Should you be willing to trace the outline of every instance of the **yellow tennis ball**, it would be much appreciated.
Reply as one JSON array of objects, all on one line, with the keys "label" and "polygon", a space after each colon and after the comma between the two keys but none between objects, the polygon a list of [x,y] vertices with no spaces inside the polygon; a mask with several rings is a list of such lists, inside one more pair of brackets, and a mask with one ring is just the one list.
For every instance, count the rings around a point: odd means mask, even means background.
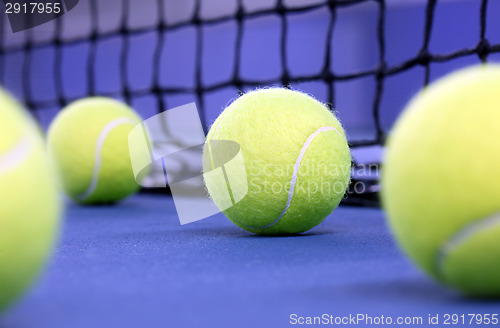
[{"label": "yellow tennis ball", "polygon": [[[291,234],[304,232],[320,224],[333,210],[339,203],[344,195],[350,179],[351,156],[343,128],[332,112],[319,102],[307,94],[282,88],[271,88],[248,92],[229,105],[217,119],[208,133],[204,155],[204,176],[207,189],[216,204],[232,222],[244,229],[257,234]],[[229,141],[239,145],[244,163],[226,165],[215,159],[219,154],[215,154],[216,141]],[[223,153],[232,146],[223,146],[216,149]]]},{"label": "yellow tennis ball", "polygon": [[82,204],[104,204],[117,202],[139,190],[139,186],[133,173],[129,150],[128,137],[130,132],[140,121],[138,115],[129,107],[125,104],[112,99],[100,97],[94,97],[76,101],[64,108],[51,125],[48,134],[48,147],[49,153],[57,168],[65,192],[75,201]]},{"label": "yellow tennis ball", "polygon": [[58,230],[61,207],[56,186],[42,140],[34,124],[11,97],[0,89],[0,248],[0,312],[8,305],[20,296],[22,292],[26,290],[35,278],[51,253]]},{"label": "yellow tennis ball", "polygon": [[421,268],[441,282],[461,290],[469,295],[499,297],[500,293],[500,168],[500,65],[481,65],[461,70],[441,79],[425,89],[410,102],[401,118],[397,122],[388,143],[382,182],[383,190],[382,197],[390,225],[401,247]]}]

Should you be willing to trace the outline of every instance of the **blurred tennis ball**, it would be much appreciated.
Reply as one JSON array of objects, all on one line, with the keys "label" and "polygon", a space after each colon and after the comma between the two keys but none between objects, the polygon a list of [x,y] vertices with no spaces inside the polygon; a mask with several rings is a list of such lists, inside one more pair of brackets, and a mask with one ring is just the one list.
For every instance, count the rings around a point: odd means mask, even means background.
[{"label": "blurred tennis ball", "polygon": [[125,104],[112,99],[100,97],[91,97],[73,102],[61,111],[50,127],[48,135],[48,149],[58,171],[62,185],[67,194],[75,201],[82,204],[105,204],[117,202],[138,191],[139,186],[134,177],[129,151],[128,136],[131,130],[141,122],[137,114]]},{"label": "blurred tennis ball", "polygon": [[[282,88],[271,88],[249,92],[242,96],[225,109],[212,126],[207,137],[204,155],[204,176],[206,186],[213,200],[229,219],[242,228],[257,234],[291,234],[304,232],[320,224],[333,210],[339,203],[344,195],[350,179],[351,156],[343,128],[332,112],[319,102],[307,94]],[[215,147],[217,141],[226,141],[238,143],[245,164],[230,168],[232,164],[224,165],[217,160],[229,147]],[[223,167],[225,174],[218,174]]]},{"label": "blurred tennis ball", "polygon": [[417,95],[408,105],[404,113],[396,124],[388,143],[382,181],[383,189],[383,204],[393,231],[401,247],[418,265],[435,278],[470,295],[492,297],[500,297],[500,85],[500,65],[481,65],[461,70],[437,81]]},{"label": "blurred tennis ball", "polygon": [[6,93],[0,89],[0,245],[0,312],[8,305],[20,296],[22,292],[26,290],[35,278],[51,253],[58,230],[61,206],[56,187],[42,141],[34,123],[15,101]]}]

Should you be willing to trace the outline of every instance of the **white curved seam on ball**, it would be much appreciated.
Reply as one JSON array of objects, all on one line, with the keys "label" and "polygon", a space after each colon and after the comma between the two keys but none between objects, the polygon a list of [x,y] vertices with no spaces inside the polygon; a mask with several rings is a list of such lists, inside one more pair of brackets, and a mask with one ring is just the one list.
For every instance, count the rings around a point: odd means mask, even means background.
[{"label": "white curved seam on ball", "polygon": [[301,162],[308,148],[313,141],[320,133],[330,131],[336,131],[339,135],[343,137],[343,134],[339,130],[331,126],[319,127],[313,134],[311,134],[308,138],[302,147],[299,155],[295,163],[290,188],[288,193],[288,197],[286,205],[283,210],[275,221],[265,226],[259,227],[245,226],[253,229],[263,229],[271,227],[278,223],[283,217],[286,213],[290,206],[293,198],[294,192],[295,187]]},{"label": "white curved seam on ball", "polygon": [[90,184],[86,191],[77,197],[83,201],[87,198],[94,193],[97,187],[99,174],[102,163],[102,159],[101,154],[104,143],[109,134],[116,128],[121,125],[127,124],[134,125],[135,122],[129,118],[124,117],[112,121],[106,125],[100,134],[96,145],[94,169],[92,175],[92,179]]},{"label": "white curved seam on ball", "polygon": [[485,231],[496,226],[500,226],[500,213],[497,213],[482,220],[474,222],[468,225],[453,236],[444,243],[438,250],[436,258],[436,263],[438,272],[442,274],[444,263],[448,255],[469,239],[478,233]]},{"label": "white curved seam on ball", "polygon": [[13,169],[17,167],[27,158],[29,154],[33,144],[29,137],[22,137],[17,143],[14,147],[2,155],[0,155],[0,176],[7,173]]}]

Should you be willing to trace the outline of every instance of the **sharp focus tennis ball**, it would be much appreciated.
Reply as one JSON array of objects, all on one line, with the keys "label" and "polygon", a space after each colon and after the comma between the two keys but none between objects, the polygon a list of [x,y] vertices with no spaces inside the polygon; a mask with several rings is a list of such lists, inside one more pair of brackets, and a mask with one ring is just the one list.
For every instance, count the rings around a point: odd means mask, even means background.
[{"label": "sharp focus tennis ball", "polygon": [[[257,234],[292,234],[304,232],[320,224],[333,210],[339,203],[344,195],[350,179],[351,156],[343,128],[332,112],[310,96],[300,92],[279,88],[272,88],[253,91],[245,94],[228,106],[213,124],[207,137],[204,155],[204,176],[206,186],[213,200],[229,219],[242,228]],[[241,161],[217,161],[217,157],[232,146],[215,147],[218,141],[236,143],[240,146],[239,154],[243,156]]]},{"label": "sharp focus tennis ball", "polygon": [[116,100],[100,97],[94,97],[76,101],[64,108],[51,125],[48,135],[48,145],[49,153],[57,168],[64,190],[75,201],[82,204],[104,204],[116,202],[138,191],[139,186],[134,177],[129,150],[128,134],[141,121],[136,113],[126,105]]},{"label": "sharp focus tennis ball", "polygon": [[29,120],[28,116],[13,99],[0,89],[0,246],[0,312],[17,298],[33,281],[50,254],[57,234],[61,209],[59,198],[43,143],[33,121]]},{"label": "sharp focus tennis ball", "polygon": [[436,82],[413,99],[396,125],[388,143],[385,166],[383,172],[383,201],[392,230],[403,249],[418,265],[435,278],[470,295],[485,297],[500,297],[500,92],[500,65],[485,65],[468,68],[454,73]]}]

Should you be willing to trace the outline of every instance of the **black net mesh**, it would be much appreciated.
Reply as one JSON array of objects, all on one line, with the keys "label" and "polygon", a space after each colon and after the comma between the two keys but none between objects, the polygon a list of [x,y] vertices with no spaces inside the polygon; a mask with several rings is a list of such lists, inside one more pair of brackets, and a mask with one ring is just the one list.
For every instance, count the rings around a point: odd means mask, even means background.
[{"label": "black net mesh", "polygon": [[[130,0],[121,0],[119,27],[111,31],[101,32],[98,27],[100,13],[97,0],[88,0],[90,22],[88,32],[73,38],[64,37],[63,19],[54,20],[54,29],[40,41],[33,36],[32,29],[24,32],[24,41],[14,45],[6,45],[4,41],[6,31],[0,37],[0,75],[5,79],[5,71],[9,69],[5,59],[9,54],[19,56],[22,91],[21,98],[36,117],[47,108],[61,108],[78,97],[66,94],[62,75],[67,66],[63,66],[65,47],[86,44],[88,48],[85,66],[86,95],[103,95],[121,98],[130,103],[134,97],[147,96],[154,97],[159,112],[168,108],[164,95],[194,94],[201,117],[206,118],[205,94],[229,87],[239,90],[251,87],[280,84],[286,87],[300,82],[319,81],[329,86],[325,101],[336,107],[336,87],[339,82],[370,78],[375,81],[375,94],[371,108],[367,109],[365,114],[373,119],[374,131],[373,137],[349,141],[353,149],[384,144],[387,133],[381,122],[380,108],[386,79],[417,67],[423,67],[425,72],[422,86],[429,82],[431,64],[448,61],[461,57],[475,55],[478,61],[486,61],[490,55],[500,51],[500,44],[490,44],[486,37],[488,0],[481,0],[479,8],[479,35],[475,46],[456,50],[445,54],[432,53],[429,48],[438,0],[427,0],[426,7],[423,40],[419,50],[413,57],[393,66],[386,64],[386,20],[387,2],[383,0],[329,0],[319,4],[287,7],[284,0],[277,0],[273,8],[247,12],[242,0],[237,0],[235,13],[211,19],[203,18],[201,14],[202,0],[196,0],[194,10],[189,20],[169,24],[164,17],[166,0],[157,0],[155,4],[159,20],[147,27],[133,28],[129,26]],[[375,3],[377,8],[376,42],[378,46],[377,64],[372,69],[341,73],[335,72],[332,62],[332,39],[340,9],[363,3]],[[281,73],[279,77],[268,80],[251,80],[240,75],[242,47],[246,20],[265,16],[279,17],[280,23],[280,57]],[[290,73],[288,62],[287,49],[290,16],[315,10],[322,8],[329,11],[328,29],[324,42],[327,42],[320,72],[316,74],[299,76]],[[165,87],[161,82],[160,66],[164,49],[167,45],[163,34],[189,26],[195,29],[196,49],[195,53],[194,82],[193,87]],[[234,59],[231,77],[225,81],[207,85],[202,79],[203,57],[203,28],[224,22],[233,22],[236,30]],[[96,69],[97,43],[117,39],[122,40],[119,51],[120,89],[115,92],[100,92],[96,86]],[[140,63],[152,67],[153,77],[150,85],[142,88],[131,87],[131,77],[127,68],[131,60],[130,39],[134,37],[154,32],[157,36],[150,62]],[[54,83],[54,95],[41,100],[33,96],[33,59],[42,49],[51,49],[53,62],[48,69],[53,77],[48,83]],[[367,187],[361,192],[351,190],[344,204],[377,205],[377,177],[362,181]],[[3,30],[8,31],[6,18],[2,20]],[[204,119],[203,124],[206,132],[210,122]],[[353,185],[359,180],[354,177]],[[375,167],[381,164],[374,162]]]}]

